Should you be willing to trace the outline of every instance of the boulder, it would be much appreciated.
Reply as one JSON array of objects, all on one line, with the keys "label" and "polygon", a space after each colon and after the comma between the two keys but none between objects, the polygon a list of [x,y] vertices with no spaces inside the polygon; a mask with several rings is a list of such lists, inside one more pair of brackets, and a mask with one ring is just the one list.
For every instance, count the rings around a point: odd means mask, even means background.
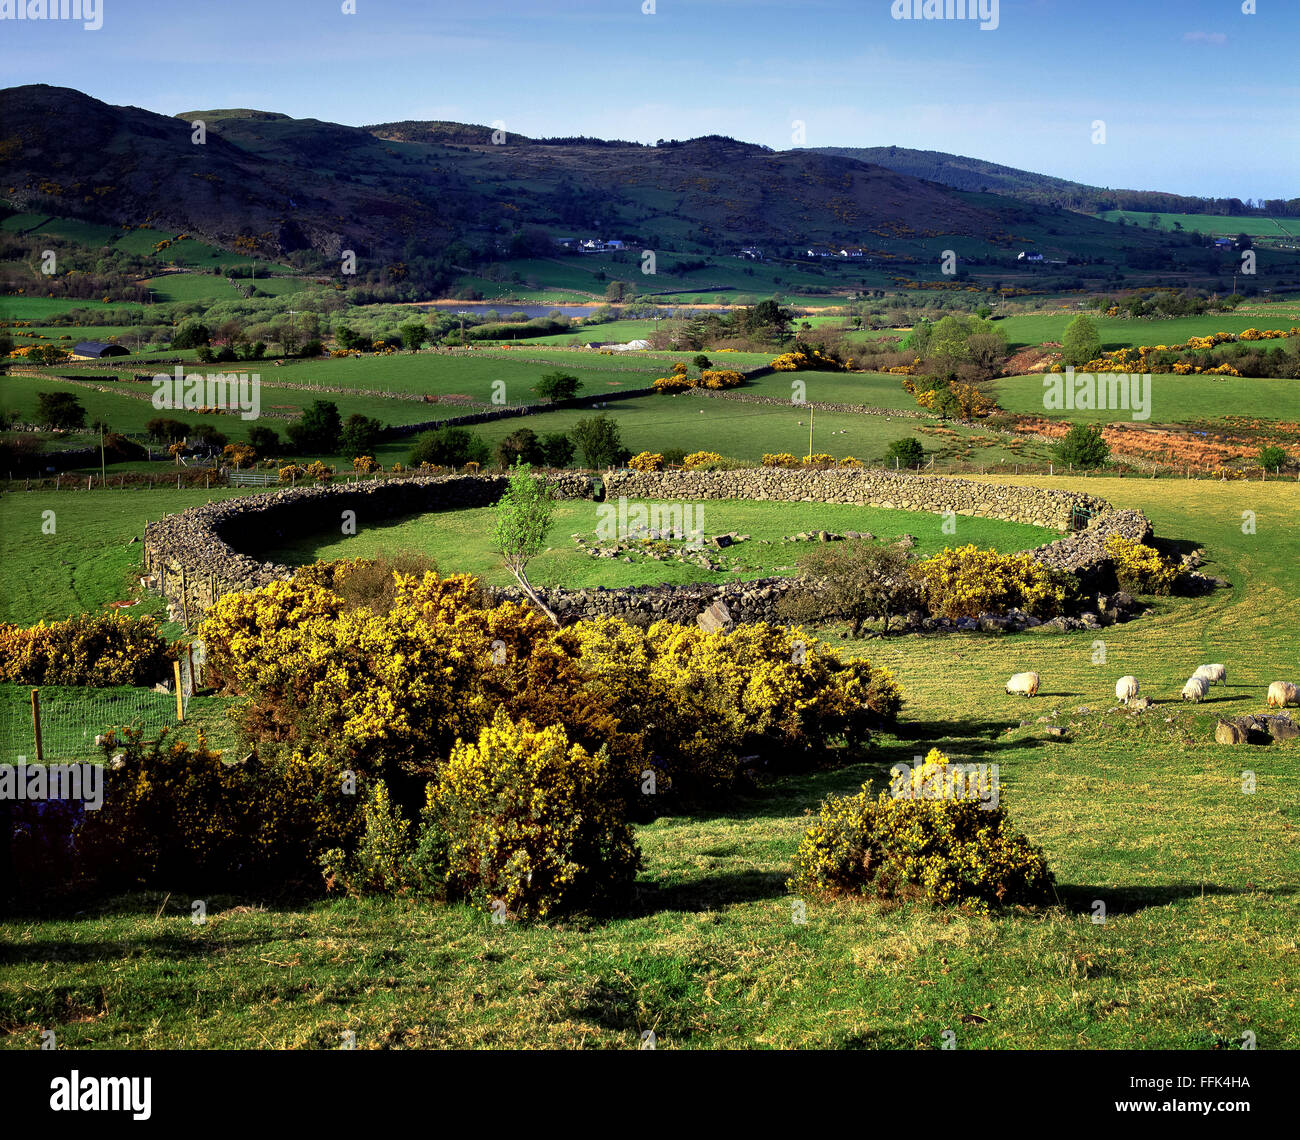
[{"label": "boulder", "polygon": [[1236,723],[1220,720],[1217,724],[1215,730],[1215,739],[1217,743],[1234,745],[1247,741],[1247,732]]},{"label": "boulder", "polygon": [[719,598],[697,615],[696,622],[705,633],[712,633],[728,629],[733,625],[733,620],[726,604]]}]

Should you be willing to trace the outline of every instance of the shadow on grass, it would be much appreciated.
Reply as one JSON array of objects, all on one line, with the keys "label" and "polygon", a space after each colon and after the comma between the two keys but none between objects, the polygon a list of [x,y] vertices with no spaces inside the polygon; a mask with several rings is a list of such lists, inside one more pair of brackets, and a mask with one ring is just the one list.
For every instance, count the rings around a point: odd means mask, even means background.
[{"label": "shadow on grass", "polygon": [[627,910],[629,915],[644,916],[670,911],[699,912],[713,910],[727,905],[788,897],[785,883],[788,873],[751,870],[737,870],[676,883],[638,883],[636,897]]},{"label": "shadow on grass", "polygon": [[1057,894],[1061,905],[1071,912],[1093,915],[1096,901],[1104,903],[1107,915],[1133,914],[1146,909],[1164,906],[1187,899],[1260,894],[1272,897],[1290,897],[1300,893],[1298,887],[1250,888],[1227,887],[1208,883],[1184,883],[1159,886],[1091,886],[1072,884],[1057,884]]},{"label": "shadow on grass", "polygon": [[197,939],[167,933],[149,936],[130,936],[119,939],[101,940],[86,940],[58,939],[19,944],[11,942],[0,943],[0,966],[39,962],[74,964],[78,963],[118,961],[134,958],[165,959],[175,961],[199,957],[210,958],[218,945],[223,954],[243,946],[262,945],[267,940],[264,933],[233,938]]}]

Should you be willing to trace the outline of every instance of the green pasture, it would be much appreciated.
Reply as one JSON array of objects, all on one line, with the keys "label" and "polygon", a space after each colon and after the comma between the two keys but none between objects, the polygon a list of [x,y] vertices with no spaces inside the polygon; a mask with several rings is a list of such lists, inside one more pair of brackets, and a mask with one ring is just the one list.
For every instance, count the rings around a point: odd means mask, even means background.
[{"label": "green pasture", "polygon": [[[1101,316],[1094,310],[1071,307],[1058,313],[1036,313],[1011,315],[997,322],[1013,350],[1049,341],[1060,343],[1067,325],[1081,313],[1095,323],[1105,351],[1140,345],[1174,345],[1183,343],[1193,336],[1205,336],[1217,332],[1240,333],[1249,328],[1264,329],[1288,329],[1300,323],[1300,306],[1288,303],[1276,305],[1261,304],[1244,311],[1159,320]],[[1266,347],[1275,347],[1279,341],[1259,342]]]},{"label": "green pasture", "polygon": [[[1294,380],[1222,376],[1153,374],[1150,381],[1150,417],[1145,422],[1152,424],[1185,424],[1236,416],[1293,420],[1300,414],[1300,384]],[[1131,420],[1131,411],[1109,409],[1049,410],[1044,407],[1044,375],[1029,375],[993,380],[989,386],[999,405],[1008,412],[1087,423],[1111,423]]]},{"label": "green pasture", "polygon": [[1172,232],[1177,222],[1186,233],[1196,231],[1207,235],[1235,237],[1243,232],[1252,237],[1295,239],[1300,238],[1300,219],[1289,217],[1247,217],[1187,214],[1146,211],[1111,210],[1102,212],[1099,217],[1112,222],[1123,218],[1126,223],[1148,229],[1153,217],[1159,220],[1159,228]]},{"label": "green pasture", "polygon": [[[209,898],[207,924],[193,925],[185,883],[92,906],[72,915],[19,916],[0,926],[0,1048],[33,1049],[51,1028],[64,1048],[337,1048],[349,1031],[360,1048],[637,1048],[650,1030],[659,1049],[939,1048],[950,1030],[957,1048],[1233,1049],[1251,1032],[1261,1048],[1300,1048],[1300,980],[1294,915],[1300,874],[1300,744],[1221,746],[1211,740],[1216,716],[1263,710],[1267,682],[1293,673],[1298,641],[1287,611],[1300,590],[1300,492],[1292,485],[1035,477],[1027,483],[1089,491],[1150,514],[1158,536],[1178,549],[1204,547],[1209,569],[1233,584],[1204,598],[1152,599],[1153,613],[1124,625],[1072,634],[903,636],[844,644],[895,670],[908,698],[901,723],[866,754],[803,776],[761,778],[759,790],[720,810],[674,814],[636,829],[645,860],[638,901],[622,912],[498,927],[483,912],[410,900],[277,903],[272,883],[257,897]],[[1043,847],[1057,880],[1054,905],[981,918],[920,903],[790,897],[784,885],[798,841],[822,797],[888,783],[888,768],[936,746],[959,759],[999,764],[1001,800],[1015,826]],[[1181,683],[1200,662],[1225,662],[1229,681],[1195,709],[1176,700]],[[1113,708],[1114,679],[1132,672],[1158,704],[1140,717]],[[1005,676],[1032,667],[1044,678],[1037,698],[1007,697]],[[195,698],[191,726],[222,723],[226,704]],[[1256,530],[1242,533],[1244,510],[1255,512]]]},{"label": "green pasture", "polygon": [[[888,540],[908,532],[917,539],[915,550],[921,555],[968,543],[1005,550],[1029,549],[1060,537],[1056,532],[1022,524],[958,516],[954,535],[942,532],[944,515],[844,505],[711,500],[691,505],[690,529],[699,528],[703,537],[731,533],[751,535],[748,540],[721,551],[704,542],[712,559],[726,568],[715,573],[683,559],[658,561],[631,554],[632,561],[590,557],[579,550],[571,536],[580,533],[589,543],[601,540],[598,531],[609,512],[593,501],[562,501],[557,503],[545,550],[528,568],[533,584],[571,588],[720,582],[794,573],[797,559],[816,549],[817,542],[782,543],[782,539],[803,532],[857,530]],[[415,550],[433,557],[442,573],[473,573],[494,586],[515,583],[490,547],[495,507],[461,511],[429,513],[401,520],[368,520],[358,513],[356,536],[309,535],[288,543],[277,543],[259,554],[265,559],[287,564],[306,564],[319,558],[368,557],[384,551]]]}]

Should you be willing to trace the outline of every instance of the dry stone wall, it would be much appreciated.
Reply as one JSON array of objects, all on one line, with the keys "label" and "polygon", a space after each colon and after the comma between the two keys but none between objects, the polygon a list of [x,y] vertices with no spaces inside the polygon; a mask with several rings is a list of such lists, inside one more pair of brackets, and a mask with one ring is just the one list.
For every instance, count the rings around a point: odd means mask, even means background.
[{"label": "dry stone wall", "polygon": [[[1140,511],[1114,511],[1106,501],[1083,493],[865,470],[798,470],[753,468],[719,472],[613,472],[604,476],[603,489],[592,475],[565,471],[551,475],[559,498],[658,501],[724,499],[843,503],[994,518],[1069,531],[1064,537],[1033,550],[1033,557],[1044,564],[1079,575],[1085,584],[1105,585],[1106,541],[1112,533],[1142,541],[1150,537],[1150,523]],[[148,525],[144,539],[146,571],[189,624],[226,591],[252,589],[292,574],[292,567],[260,560],[246,552],[297,536],[335,530],[345,510],[355,510],[357,525],[427,511],[489,506],[498,500],[509,480],[503,475],[450,475],[280,490],[207,504]],[[617,616],[640,622],[664,619],[688,623],[720,601],[734,621],[776,620],[777,602],[798,584],[791,579],[767,578],[722,584],[541,590],[547,603],[565,622],[593,616]],[[485,591],[496,600],[522,600],[519,589],[496,586]]]}]

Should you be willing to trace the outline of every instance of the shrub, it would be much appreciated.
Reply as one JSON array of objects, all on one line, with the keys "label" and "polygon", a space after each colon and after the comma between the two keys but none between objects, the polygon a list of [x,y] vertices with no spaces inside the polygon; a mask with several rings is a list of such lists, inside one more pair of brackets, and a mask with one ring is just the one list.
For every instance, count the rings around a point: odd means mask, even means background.
[{"label": "shrub", "polygon": [[762,459],[762,465],[771,467],[792,468],[801,466],[801,459],[790,453],[777,453],[775,454],[763,454]]},{"label": "shrub", "polygon": [[380,470],[380,465],[372,456],[366,455],[358,455],[353,460],[353,466],[355,471],[361,474],[370,474]]},{"label": "shrub", "polygon": [[1062,356],[1064,363],[1081,369],[1101,355],[1102,346],[1099,334],[1093,321],[1081,313],[1071,321],[1064,333],[1062,343]]},{"label": "shrub", "polygon": [[836,465],[835,457],[827,453],[815,453],[803,457],[801,461],[801,466],[819,469],[827,469]]},{"label": "shrub", "polygon": [[333,472],[320,460],[315,460],[306,466],[304,473],[307,477],[314,479],[320,482],[325,482],[332,478]]},{"label": "shrub", "polygon": [[1261,466],[1269,470],[1276,470],[1285,465],[1288,461],[1287,453],[1282,447],[1274,445],[1266,445],[1260,449],[1258,458]]},{"label": "shrub", "polygon": [[0,680],[16,684],[106,686],[147,684],[160,679],[166,674],[167,648],[152,617],[134,618],[117,613],[101,615],[85,614],[47,624],[43,622],[30,628],[0,623]]},{"label": "shrub", "polygon": [[675,447],[663,448],[661,452],[666,466],[682,466],[686,456],[684,449]]},{"label": "shrub", "polygon": [[317,754],[294,753],[281,761],[265,762],[255,754],[236,764],[226,763],[221,754],[209,750],[201,735],[195,746],[160,740],[148,746],[130,731],[122,744],[109,734],[104,754],[119,753],[121,761],[104,772],[104,802],[100,811],[88,812],[75,840],[84,872],[105,889],[176,886],[189,890],[231,890],[241,886],[265,889],[267,883],[291,886],[317,884],[319,858],[325,849],[348,842],[356,829],[356,796],[346,794],[339,769]]},{"label": "shrub", "polygon": [[373,452],[383,430],[383,426],[379,420],[354,412],[348,418],[342,428],[339,440],[339,449],[342,454],[350,458]]},{"label": "shrub", "polygon": [[419,435],[408,458],[409,465],[418,466],[427,463],[436,466],[462,467],[469,462],[476,462],[481,465],[490,461],[491,455],[489,445],[478,436],[461,427],[448,426]]},{"label": "shrub", "polygon": [[956,549],[951,548],[913,564],[912,573],[923,583],[929,612],[936,617],[976,617],[983,612],[1001,612],[1014,606],[1040,617],[1052,617],[1063,609],[1074,585],[1070,577],[1036,563],[1027,552],[1000,554],[994,549],[981,550],[970,544]]},{"label": "shrub", "polygon": [[1106,542],[1106,551],[1113,561],[1117,581],[1122,588],[1139,593],[1157,595],[1168,595],[1173,591],[1179,575],[1179,567],[1170,560],[1165,559],[1155,548],[1113,534]]},{"label": "shrub", "polygon": [[66,392],[42,392],[37,394],[37,420],[41,425],[55,429],[74,430],[84,426],[86,419],[86,412],[80,400],[76,395]]},{"label": "shrub", "polygon": [[572,440],[563,432],[553,432],[541,437],[540,446],[542,454],[541,463],[549,467],[558,469],[567,467],[572,461],[575,451],[575,446]]},{"label": "shrub", "polygon": [[286,432],[295,449],[301,452],[312,452],[332,454],[339,450],[343,426],[337,405],[333,402],[317,399],[305,408],[300,418],[287,426]]},{"label": "shrub", "polygon": [[664,465],[664,456],[658,453],[642,452],[629,459],[628,466],[634,470],[651,472],[662,470]]},{"label": "shrub", "polygon": [[553,404],[572,399],[576,396],[583,386],[579,378],[571,374],[556,370],[543,375],[535,389],[538,395]]},{"label": "shrub", "polygon": [[700,451],[684,456],[683,465],[689,470],[706,469],[723,463],[723,457],[715,452]]},{"label": "shrub", "polygon": [[707,635],[696,627],[658,621],[645,630],[614,618],[578,622],[561,634],[574,647],[590,687],[617,716],[621,732],[644,735],[650,770],[656,773],[657,795],[671,790],[688,799],[710,798],[735,783],[746,754],[796,765],[805,751],[840,736],[850,743],[863,743],[871,726],[892,721],[901,706],[901,693],[891,674],[860,658],[845,663],[831,648],[799,631],[758,623]]},{"label": "shrub", "polygon": [[381,780],[371,784],[362,813],[361,838],[356,848],[349,856],[340,848],[332,848],[323,854],[321,860],[327,890],[339,887],[352,896],[379,894],[395,895],[403,893],[412,886],[410,822],[392,805],[386,784]]},{"label": "shrub", "polygon": [[898,468],[914,468],[924,463],[924,451],[921,442],[914,437],[906,437],[889,443],[885,456],[887,464],[892,465],[896,464]]},{"label": "shrub", "polygon": [[256,460],[257,456],[255,449],[245,443],[226,444],[223,450],[223,457],[225,461],[234,465],[237,469],[244,466],[253,464]]},{"label": "shrub", "polygon": [[464,898],[486,911],[493,900],[504,902],[508,914],[538,918],[551,912],[626,895],[640,865],[640,855],[624,813],[624,797],[605,747],[593,754],[571,742],[562,725],[538,729],[526,721],[515,723],[499,709],[490,726],[483,728],[475,742],[457,744],[430,795],[430,806],[446,846],[448,898]]},{"label": "shrub", "polygon": [[981,914],[993,906],[1047,901],[1054,881],[1042,850],[1013,829],[1004,809],[990,795],[998,790],[989,777],[950,766],[947,756],[932,748],[920,768],[895,767],[892,789],[871,799],[869,782],[854,796],[828,798],[822,805],[817,820],[800,842],[788,888],[796,892],[864,895],[871,892],[884,899],[917,894],[939,905],[962,904]]},{"label": "shrub", "polygon": [[602,468],[618,466],[630,456],[628,450],[623,446],[620,429],[616,420],[606,414],[602,414],[578,420],[571,430],[571,437],[582,454],[584,463],[589,468]]},{"label": "shrub", "polygon": [[278,476],[278,482],[293,482],[304,477],[306,473],[304,468],[296,464],[287,464],[279,469]]},{"label": "shrub", "polygon": [[1103,429],[1100,424],[1088,425],[1075,423],[1054,447],[1054,457],[1057,464],[1085,468],[1093,468],[1103,465],[1110,453],[1110,448],[1103,436]]}]

